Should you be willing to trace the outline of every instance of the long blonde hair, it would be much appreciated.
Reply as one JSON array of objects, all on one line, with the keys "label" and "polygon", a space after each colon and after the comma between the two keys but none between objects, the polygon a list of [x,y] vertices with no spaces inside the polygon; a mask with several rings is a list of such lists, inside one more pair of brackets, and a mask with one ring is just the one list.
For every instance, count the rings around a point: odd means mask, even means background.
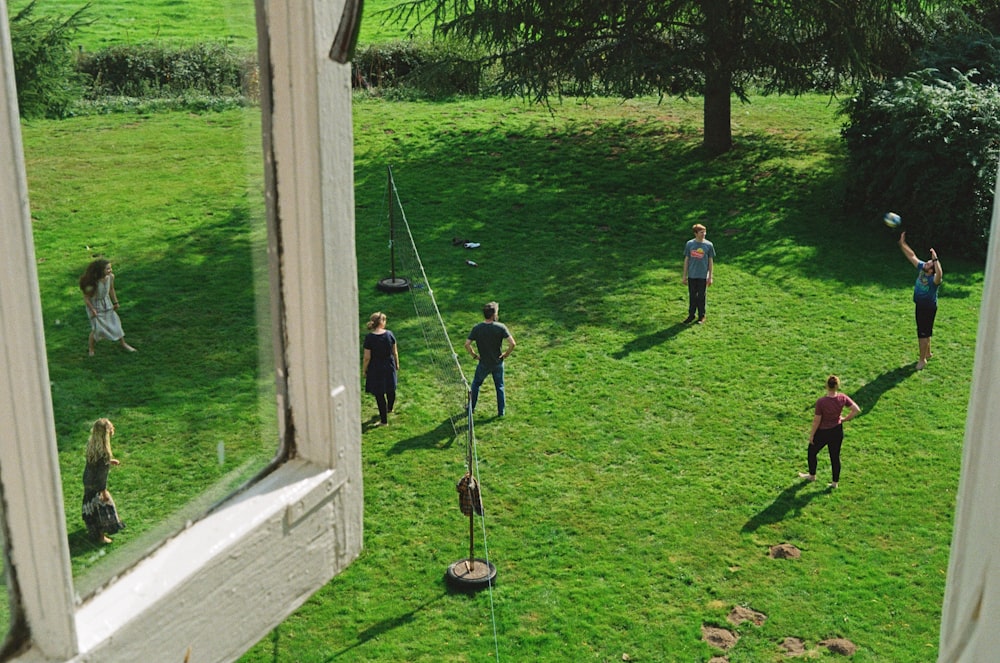
[{"label": "long blonde hair", "polygon": [[94,422],[88,441],[86,451],[86,462],[93,463],[110,462],[113,457],[110,442],[111,438],[114,434],[114,427],[111,421],[106,418],[100,418]]}]

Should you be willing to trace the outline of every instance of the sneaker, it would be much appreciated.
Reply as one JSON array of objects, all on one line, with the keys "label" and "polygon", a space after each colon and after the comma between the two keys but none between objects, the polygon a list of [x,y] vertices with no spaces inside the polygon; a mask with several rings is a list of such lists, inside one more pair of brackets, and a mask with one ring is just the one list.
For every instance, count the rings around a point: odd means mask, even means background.
[{"label": "sneaker", "polygon": [[683,324],[689,324],[695,320],[695,316],[694,315],[690,315],[685,319],[683,320]]},{"label": "sneaker", "polygon": [[703,324],[705,321],[705,316],[702,316],[697,320],[697,324]]}]

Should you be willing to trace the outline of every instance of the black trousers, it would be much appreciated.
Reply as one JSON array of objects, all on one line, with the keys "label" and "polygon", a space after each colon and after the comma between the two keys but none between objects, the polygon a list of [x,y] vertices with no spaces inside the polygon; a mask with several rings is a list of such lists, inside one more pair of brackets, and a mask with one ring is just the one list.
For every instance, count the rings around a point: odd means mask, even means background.
[{"label": "black trousers", "polygon": [[841,468],[840,453],[844,436],[843,426],[840,424],[832,428],[817,430],[808,449],[808,470],[810,475],[816,476],[819,451],[827,446],[830,458],[833,482],[838,482]]},{"label": "black trousers", "polygon": [[385,394],[377,393],[373,394],[375,398],[379,412],[380,421],[384,424],[387,423],[387,414],[393,410],[396,394],[394,390]]},{"label": "black trousers", "polygon": [[705,317],[706,311],[706,302],[707,278],[698,279],[694,278],[688,278],[689,300],[689,315],[693,316],[697,314],[699,318]]}]

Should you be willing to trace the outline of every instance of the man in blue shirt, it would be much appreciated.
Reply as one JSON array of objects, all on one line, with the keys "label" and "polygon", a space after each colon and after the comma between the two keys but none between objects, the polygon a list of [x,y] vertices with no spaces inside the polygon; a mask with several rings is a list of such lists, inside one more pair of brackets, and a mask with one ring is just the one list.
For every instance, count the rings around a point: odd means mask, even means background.
[{"label": "man in blue shirt", "polygon": [[[502,418],[505,414],[504,361],[515,348],[516,343],[506,326],[498,322],[499,304],[494,301],[486,304],[483,309],[484,321],[474,326],[465,342],[465,348],[478,362],[470,389],[471,407],[475,410],[480,388],[488,375],[492,375],[496,391],[498,416]],[[506,352],[502,348],[504,339],[508,342]],[[474,341],[476,345],[476,351],[471,347]]]},{"label": "man in blue shirt", "polygon": [[943,271],[935,249],[930,249],[931,258],[927,261],[920,261],[905,240],[905,231],[899,237],[899,244],[905,256],[918,271],[913,294],[913,300],[915,304],[915,315],[919,348],[919,358],[915,368],[920,371],[926,366],[932,355],[930,346],[937,309],[938,289],[942,281]]}]

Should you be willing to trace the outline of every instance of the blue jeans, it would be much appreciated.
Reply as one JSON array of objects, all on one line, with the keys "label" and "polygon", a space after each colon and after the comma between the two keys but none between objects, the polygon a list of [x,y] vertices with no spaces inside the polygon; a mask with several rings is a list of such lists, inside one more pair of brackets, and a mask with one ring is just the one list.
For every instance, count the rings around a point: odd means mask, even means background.
[{"label": "blue jeans", "polygon": [[472,383],[470,389],[471,405],[474,412],[478,400],[479,392],[481,386],[488,375],[492,375],[496,390],[498,414],[500,416],[504,416],[505,411],[504,366],[502,361],[492,368],[485,366],[481,361],[477,365]]}]

